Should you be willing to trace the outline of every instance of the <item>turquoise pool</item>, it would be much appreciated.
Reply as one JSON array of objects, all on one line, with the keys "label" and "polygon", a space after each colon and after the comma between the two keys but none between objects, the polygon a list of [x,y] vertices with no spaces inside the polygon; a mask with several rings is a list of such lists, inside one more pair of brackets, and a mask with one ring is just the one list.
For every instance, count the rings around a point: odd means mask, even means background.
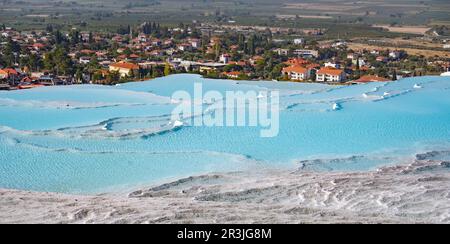
[{"label": "turquoise pool", "polygon": [[[375,83],[346,87],[340,87],[315,84],[217,80],[208,80],[195,75],[174,75],[150,81],[124,84],[113,87],[88,85],[38,88],[30,90],[0,91],[0,188],[9,188],[70,193],[95,193],[135,187],[197,174],[266,168],[296,168],[301,167],[305,170],[349,171],[374,169],[383,165],[400,163],[420,152],[431,150],[446,150],[450,148],[450,77],[419,77],[388,83]],[[278,136],[271,138],[261,138],[259,127],[221,127],[191,126],[188,122],[174,130],[170,115],[176,105],[170,98],[174,91],[183,90],[192,94],[195,82],[202,83],[204,92],[215,90],[220,92],[233,91],[267,91],[276,90],[280,92],[280,128]]]}]

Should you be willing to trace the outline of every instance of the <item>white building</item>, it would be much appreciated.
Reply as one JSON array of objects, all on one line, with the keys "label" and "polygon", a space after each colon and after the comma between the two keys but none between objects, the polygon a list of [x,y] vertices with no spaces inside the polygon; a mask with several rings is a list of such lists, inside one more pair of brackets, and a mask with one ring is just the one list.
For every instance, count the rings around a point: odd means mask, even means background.
[{"label": "white building", "polygon": [[309,50],[297,49],[296,51],[295,49],[293,53],[296,55],[304,57],[316,57],[316,59],[319,55],[319,52],[316,50]]},{"label": "white building", "polygon": [[354,53],[350,53],[348,54],[347,55],[347,59],[352,59],[352,60],[359,56],[360,55],[358,55]]},{"label": "white building", "polygon": [[337,42],[333,44],[332,43],[332,47],[336,48],[343,47],[347,46],[347,42],[342,41],[338,41],[340,42]]},{"label": "white building", "polygon": [[323,64],[325,65],[324,66],[329,68],[340,69],[340,67],[341,65],[337,63],[327,62]]},{"label": "white building", "polygon": [[343,70],[326,67],[325,68],[321,68],[316,74],[316,81],[319,82],[340,82],[345,81],[346,77],[344,72]]},{"label": "white building", "polygon": [[91,59],[91,57],[87,57],[88,56],[84,57],[80,57],[79,59],[79,63],[82,64],[86,64],[90,63]]},{"label": "white building", "polygon": [[309,70],[306,68],[296,65],[288,67],[284,68],[283,67],[282,73],[283,75],[287,75],[290,80],[302,81],[306,80],[310,78],[310,70]]},{"label": "white building", "polygon": [[[354,65],[357,65],[359,61],[359,66],[364,66],[366,65],[366,61],[364,59],[358,58],[360,59],[353,59],[352,62]],[[338,66],[337,68],[339,68]]]},{"label": "white building", "polygon": [[399,59],[401,55],[402,54],[398,51],[392,51],[389,53],[389,57],[393,59]]},{"label": "white building", "polygon": [[201,41],[197,39],[193,39],[190,41],[193,48],[200,48],[201,46]]},{"label": "white building", "polygon": [[293,41],[295,45],[301,45],[305,43],[305,40],[302,38],[295,38],[297,39],[293,39],[295,40]]},{"label": "white building", "polygon": [[139,70],[139,66],[135,64],[131,63],[123,62],[118,62],[120,63],[116,63],[110,64],[109,69],[109,71],[113,72],[117,72],[119,73],[121,77],[126,77],[132,73],[132,72],[136,72]]},{"label": "white building", "polygon": [[230,59],[231,61],[231,56],[228,54],[222,54],[220,57],[219,61],[222,63],[226,64],[229,63]]},{"label": "white building", "polygon": [[278,49],[274,49],[274,52],[281,56],[287,56],[289,54],[289,50],[288,49],[276,48]]}]

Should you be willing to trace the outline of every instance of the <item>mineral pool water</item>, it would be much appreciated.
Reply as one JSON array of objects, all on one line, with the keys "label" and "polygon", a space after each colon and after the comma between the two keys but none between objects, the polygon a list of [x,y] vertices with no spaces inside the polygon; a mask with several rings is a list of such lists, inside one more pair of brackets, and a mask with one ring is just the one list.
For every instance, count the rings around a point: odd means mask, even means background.
[{"label": "mineral pool water", "polygon": [[[351,86],[331,86],[320,84],[256,81],[209,80],[196,75],[175,75],[149,81],[123,84],[114,87],[87,85],[36,88],[30,90],[0,91],[0,188],[8,188],[43,191],[92,194],[149,185],[188,176],[217,172],[248,171],[262,169],[298,169],[320,171],[362,171],[371,170],[387,165],[401,163],[419,153],[434,150],[448,150],[450,146],[450,77],[419,77],[384,83],[373,83]],[[194,126],[188,122],[173,121],[170,114],[177,105],[171,98],[174,92],[181,90],[194,93],[194,83],[202,83],[203,92],[215,90],[223,93],[230,91],[279,91],[280,126],[278,136],[267,138],[260,137],[261,128],[249,126],[218,127]]]}]

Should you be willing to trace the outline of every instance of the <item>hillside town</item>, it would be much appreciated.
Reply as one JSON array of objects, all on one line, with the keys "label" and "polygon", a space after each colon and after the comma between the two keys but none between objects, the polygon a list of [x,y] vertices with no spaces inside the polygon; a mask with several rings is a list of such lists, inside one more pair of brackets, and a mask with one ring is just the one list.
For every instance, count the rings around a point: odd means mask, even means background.
[{"label": "hillside town", "polygon": [[373,49],[353,50],[349,48],[347,40],[316,41],[312,37],[321,35],[324,30],[307,30],[300,33],[274,28],[227,28],[202,24],[180,25],[175,28],[164,27],[156,23],[146,23],[134,27],[128,26],[122,27],[113,33],[82,32],[74,28],[69,31],[63,31],[50,25],[43,31],[21,32],[6,26],[0,26],[0,90],[25,89],[43,86],[79,84],[85,83],[111,85],[131,81],[140,81],[178,73],[195,73],[210,78],[245,80],[266,80],[325,83],[332,84],[353,84],[395,80],[405,77],[439,74],[450,70],[450,61],[448,57],[428,57],[411,55],[401,49]]}]

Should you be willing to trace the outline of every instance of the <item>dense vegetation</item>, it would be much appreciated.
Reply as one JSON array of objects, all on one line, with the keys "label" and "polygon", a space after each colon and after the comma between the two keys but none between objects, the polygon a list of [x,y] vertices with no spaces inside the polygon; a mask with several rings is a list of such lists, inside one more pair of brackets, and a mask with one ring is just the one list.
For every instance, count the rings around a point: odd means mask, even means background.
[{"label": "dense vegetation", "polygon": [[[30,72],[43,70],[56,75],[75,77],[78,82],[87,76],[92,81],[101,80],[109,85],[125,80],[118,73],[110,72],[104,76],[106,65],[101,65],[95,54],[91,53],[89,63],[82,63],[78,61],[84,54],[80,50],[102,51],[110,62],[120,56],[138,55],[140,60],[159,62],[158,65],[129,74],[125,79],[135,79],[151,78],[187,70],[174,70],[166,63],[168,59],[180,59],[190,61],[219,61],[219,57],[226,53],[231,55],[231,61],[249,61],[256,56],[260,58],[250,65],[229,64],[222,71],[227,72],[240,72],[240,79],[286,79],[281,72],[288,58],[293,58],[292,51],[299,48],[307,48],[321,51],[319,57],[308,61],[322,65],[331,60],[344,61],[344,67],[353,67],[346,56],[351,50],[319,46],[324,41],[350,41],[363,37],[363,44],[370,41],[372,45],[375,38],[402,38],[407,39],[419,36],[415,34],[394,33],[372,24],[382,24],[394,26],[405,24],[426,24],[432,27],[427,34],[430,39],[436,39],[436,34],[443,39],[432,41],[440,42],[450,34],[450,2],[434,0],[379,0],[371,2],[353,2],[346,0],[325,1],[259,0],[234,1],[216,0],[133,0],[124,1],[110,0],[60,1],[44,0],[0,0],[0,31],[6,30],[7,25],[23,35],[30,33],[35,36],[45,37],[46,50],[39,50],[39,56],[30,51],[29,47],[33,42],[19,44],[10,37],[0,37],[1,47],[0,67],[15,67]],[[366,52],[364,56],[373,67],[369,70],[360,70],[359,64],[354,72],[349,72],[350,79],[355,79],[365,74],[373,74],[384,77],[396,77],[397,71],[406,70],[422,75],[442,71],[439,65],[428,65],[439,60],[439,57],[430,57],[406,55],[398,62],[392,61],[388,63],[376,61],[377,56],[388,56],[388,52],[375,55]],[[141,33],[152,38],[165,40],[172,39],[174,43],[164,48],[174,48],[192,38],[201,40],[201,47],[168,55],[150,55],[143,50],[133,50],[133,41]],[[280,55],[273,51],[276,47],[289,50],[290,55]],[[306,45],[293,45],[292,40],[298,37],[304,38]],[[204,75],[216,78],[224,75],[220,72],[213,71]],[[220,36],[221,42],[211,46],[210,39],[214,36]],[[111,41],[111,38],[118,35],[124,38],[119,42]],[[242,31],[247,24],[259,30]],[[307,30],[320,30],[320,34],[305,34]],[[270,27],[279,27],[285,31],[274,32]],[[404,45],[400,48],[418,48],[412,44]],[[441,50],[441,47],[425,47],[429,50]],[[392,43],[381,42],[376,45],[382,47]],[[89,32],[88,40],[81,36]],[[118,48],[123,48],[122,53],[118,53]],[[231,29],[238,25],[239,30]],[[94,36],[101,37],[94,41]],[[159,47],[150,51],[158,51]]]}]

